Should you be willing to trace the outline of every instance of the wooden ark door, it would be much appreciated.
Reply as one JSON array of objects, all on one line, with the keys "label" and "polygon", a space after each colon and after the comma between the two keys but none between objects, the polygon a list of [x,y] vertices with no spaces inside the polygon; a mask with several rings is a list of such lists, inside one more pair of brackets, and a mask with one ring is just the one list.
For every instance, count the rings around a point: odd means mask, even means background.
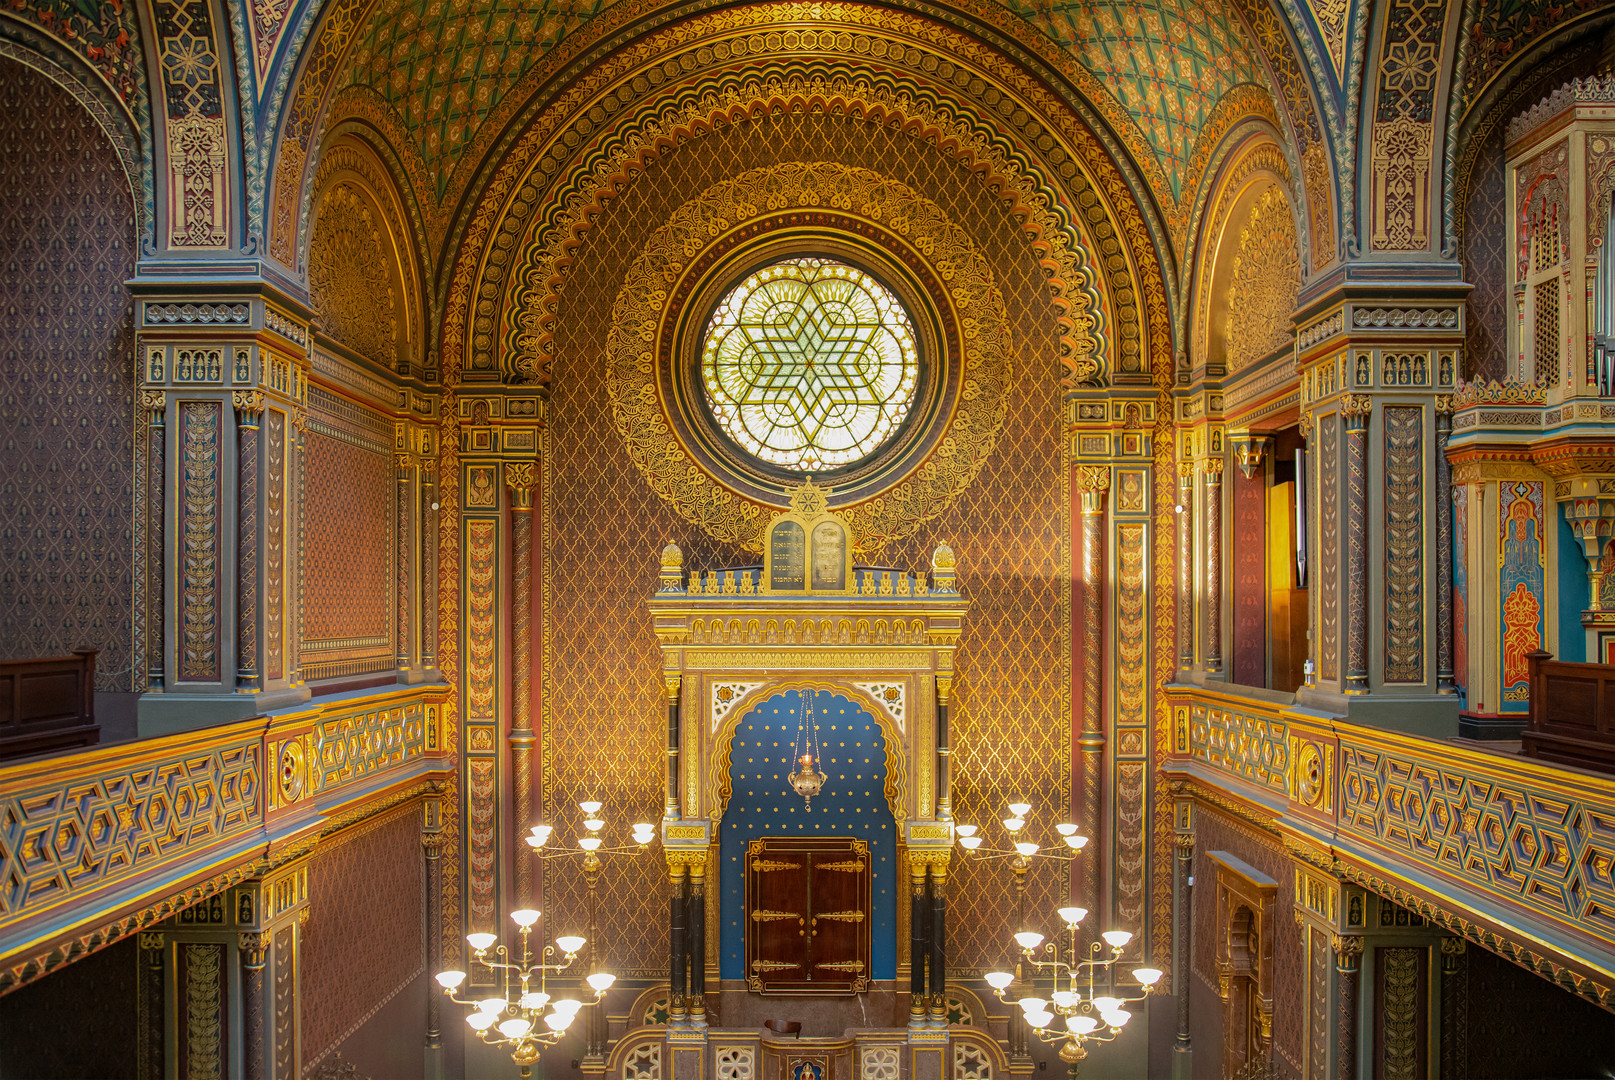
[{"label": "wooden ark door", "polygon": [[856,839],[760,838],[748,843],[745,873],[745,960],[748,988],[761,993],[827,994],[861,993],[867,989],[871,973],[870,904],[872,870],[867,841]]}]

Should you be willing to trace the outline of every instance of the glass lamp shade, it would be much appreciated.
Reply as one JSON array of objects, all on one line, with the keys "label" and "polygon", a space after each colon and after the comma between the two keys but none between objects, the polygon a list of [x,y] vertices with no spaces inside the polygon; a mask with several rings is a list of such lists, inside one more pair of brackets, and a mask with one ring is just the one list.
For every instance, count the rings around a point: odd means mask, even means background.
[{"label": "glass lamp shade", "polygon": [[1014,846],[1019,854],[1024,857],[1030,857],[1038,853],[1038,844],[1027,842],[1017,842]]},{"label": "glass lamp shade", "polygon": [[1013,816],[1020,818],[1024,818],[1030,813],[1031,805],[1023,802],[1007,804],[1007,808]]},{"label": "glass lamp shade", "polygon": [[522,1018],[513,1018],[498,1024],[498,1030],[506,1039],[517,1040],[526,1036],[533,1026],[529,1020]]},{"label": "glass lamp shade", "polygon": [[1123,949],[1132,939],[1132,934],[1126,931],[1115,930],[1105,932],[1101,935],[1108,944],[1114,949]]},{"label": "glass lamp shade", "polygon": [[1023,950],[1030,951],[1035,949],[1043,942],[1044,938],[1041,934],[1029,931],[1023,931],[1014,935],[1014,939]]},{"label": "glass lamp shade", "polygon": [[959,842],[967,851],[973,851],[980,847],[983,841],[981,837],[972,835],[960,837]]},{"label": "glass lamp shade", "polygon": [[541,1010],[548,1003],[550,995],[542,992],[529,992],[523,994],[520,999],[520,1006],[523,1010],[534,1012]]},{"label": "glass lamp shade", "polygon": [[1088,842],[1088,838],[1080,835],[1066,835],[1064,839],[1068,847],[1076,851],[1080,851]]},{"label": "glass lamp shade", "polygon": [[1130,1013],[1119,1009],[1103,1013],[1102,1017],[1105,1023],[1112,1028],[1119,1029],[1125,1026],[1130,1019]]},{"label": "glass lamp shade", "polygon": [[556,939],[557,946],[567,955],[575,955],[586,943],[586,939],[579,936],[564,936]]},{"label": "glass lamp shade", "polygon": [[575,1015],[583,1007],[582,1002],[575,999],[561,999],[554,1002],[552,1007],[555,1011],[564,1015],[571,1016]]},{"label": "glass lamp shade", "polygon": [[545,843],[545,839],[535,834],[524,838],[527,844],[536,850],[541,850]]},{"label": "glass lamp shade", "polygon": [[1069,823],[1061,823],[1056,825],[1056,830],[1061,836],[1066,837],[1074,835],[1077,831],[1077,826]]},{"label": "glass lamp shade", "polygon": [[477,1002],[477,1009],[481,1012],[496,1016],[503,1012],[507,1004],[506,998],[498,997],[488,997]]},{"label": "glass lamp shade", "polygon": [[581,849],[592,852],[596,850],[601,846],[602,842],[601,838],[594,836],[579,838],[578,843]]},{"label": "glass lamp shade", "polygon": [[593,817],[601,810],[603,803],[596,801],[585,801],[578,804],[580,809],[588,816]]},{"label": "glass lamp shade", "polygon": [[479,1012],[474,1012],[467,1017],[468,1025],[478,1032],[482,1032],[493,1026],[496,1018],[494,1014]]},{"label": "glass lamp shade", "polygon": [[1068,990],[1062,990],[1053,992],[1051,999],[1057,1009],[1066,1010],[1076,1007],[1080,1002],[1080,995]]},{"label": "glass lamp shade", "polygon": [[999,971],[987,973],[984,977],[989,986],[996,991],[1001,991],[1007,988],[1013,981],[1014,977],[1012,973]]},{"label": "glass lamp shade", "polygon": [[638,823],[633,826],[633,838],[636,843],[642,845],[650,843],[654,837],[655,831],[653,826],[645,823]]},{"label": "glass lamp shade", "polygon": [[1026,1013],[1025,1019],[1029,1026],[1037,1030],[1042,1030],[1047,1028],[1054,1018],[1054,1013],[1045,1010],[1032,1013]]},{"label": "glass lamp shade", "polygon": [[604,820],[592,817],[584,821],[585,828],[591,832],[598,832],[605,824]]},{"label": "glass lamp shade", "polygon": [[540,918],[540,911],[533,909],[521,909],[511,912],[511,919],[520,927],[524,929],[531,927]]},{"label": "glass lamp shade", "polygon": [[436,981],[446,990],[451,991],[458,987],[467,977],[466,972],[458,970],[446,970],[436,975]]},{"label": "glass lamp shade", "polygon": [[955,826],[955,832],[960,837],[970,837],[975,835],[978,830],[977,826],[973,824],[960,824]]},{"label": "glass lamp shade", "polygon": [[484,952],[495,944],[497,936],[491,933],[472,933],[467,936],[467,941],[476,953]]},{"label": "glass lamp shade", "polygon": [[603,992],[613,985],[616,979],[616,975],[606,972],[597,972],[588,976],[586,980],[591,988],[598,993]]},{"label": "glass lamp shade", "polygon": [[1074,927],[1080,923],[1087,913],[1087,909],[1079,907],[1066,907],[1058,909],[1057,913],[1065,924]]},{"label": "glass lamp shade", "polygon": [[1088,1015],[1078,1015],[1067,1018],[1067,1024],[1068,1030],[1077,1035],[1088,1035],[1098,1027],[1098,1021]]},{"label": "glass lamp shade", "polygon": [[1160,969],[1146,968],[1134,969],[1133,975],[1144,987],[1152,987],[1162,979],[1163,973]]},{"label": "glass lamp shade", "polygon": [[1120,1009],[1122,1003],[1119,998],[1108,996],[1099,996],[1092,999],[1092,1004],[1095,1010],[1101,1013],[1111,1012]]},{"label": "glass lamp shade", "polygon": [[573,1014],[551,1013],[544,1018],[546,1025],[553,1031],[559,1032],[565,1030],[568,1025],[572,1022]]},{"label": "glass lamp shade", "polygon": [[1025,819],[1018,817],[1011,817],[1003,820],[1003,824],[1007,831],[1013,834],[1019,831],[1025,824]]},{"label": "glass lamp shade", "polygon": [[1045,1010],[1048,1002],[1044,999],[1033,997],[1019,999],[1016,1003],[1027,1015]]}]

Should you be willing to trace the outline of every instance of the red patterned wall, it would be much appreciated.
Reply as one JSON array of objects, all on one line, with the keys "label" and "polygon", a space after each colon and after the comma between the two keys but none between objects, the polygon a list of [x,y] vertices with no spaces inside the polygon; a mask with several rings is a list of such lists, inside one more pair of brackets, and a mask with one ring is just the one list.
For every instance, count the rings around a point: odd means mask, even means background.
[{"label": "red patterned wall", "polygon": [[1266,613],[1267,603],[1266,554],[1265,475],[1258,468],[1249,479],[1236,467],[1228,474],[1232,481],[1231,554],[1232,564],[1232,681],[1238,685],[1266,686]]},{"label": "red patterned wall", "polygon": [[1289,1064],[1291,1073],[1300,1073],[1305,1044],[1306,1003],[1306,971],[1304,945],[1293,912],[1293,866],[1277,837],[1226,817],[1202,804],[1196,807],[1195,832],[1195,886],[1193,898],[1193,951],[1191,963],[1194,976],[1212,991],[1211,999],[1219,1009],[1216,946],[1220,929],[1217,925],[1217,865],[1206,853],[1225,850],[1280,883],[1274,905],[1273,932],[1273,1047],[1275,1054]]},{"label": "red patterned wall", "polygon": [[130,185],[112,145],[86,110],[51,80],[8,59],[0,59],[0,240],[0,393],[6,414],[0,440],[0,658],[61,655],[82,646],[99,648],[97,686],[104,691],[132,691],[133,399],[134,393],[132,303],[123,283],[134,271],[134,229]]},{"label": "red patterned wall", "polygon": [[426,962],[423,931],[424,871],[420,803],[412,802],[323,842],[315,851],[310,871],[310,915],[303,938],[301,998],[302,1050],[305,1068],[311,1068],[334,1051],[368,1019],[416,979]]},{"label": "red patterned wall", "polygon": [[304,493],[307,500],[304,563],[306,606],[304,632],[306,674],[310,678],[392,665],[397,589],[393,576],[393,479],[390,424],[378,414],[323,392],[311,394],[313,419],[307,437]]}]

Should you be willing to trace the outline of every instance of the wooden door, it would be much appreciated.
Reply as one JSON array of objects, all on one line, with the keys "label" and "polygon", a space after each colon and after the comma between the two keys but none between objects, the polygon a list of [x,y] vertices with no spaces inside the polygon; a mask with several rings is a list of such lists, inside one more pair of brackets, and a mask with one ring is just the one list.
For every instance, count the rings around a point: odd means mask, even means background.
[{"label": "wooden door", "polygon": [[746,857],[745,958],[748,987],[761,993],[859,993],[867,989],[871,974],[870,909],[871,867],[867,841],[852,839],[764,838],[750,841]]}]

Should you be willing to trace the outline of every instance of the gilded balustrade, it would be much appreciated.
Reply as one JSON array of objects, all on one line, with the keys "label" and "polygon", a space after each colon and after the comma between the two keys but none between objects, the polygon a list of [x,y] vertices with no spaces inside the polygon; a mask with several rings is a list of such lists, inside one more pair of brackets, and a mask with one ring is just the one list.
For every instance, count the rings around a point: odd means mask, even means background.
[{"label": "gilded balustrade", "polygon": [[1364,886],[1605,1006],[1615,1007],[1615,786],[1605,778],[1510,754],[1356,725],[1304,708],[1185,685],[1168,689],[1174,718],[1173,755],[1166,774],[1197,796],[1279,833],[1293,854],[1341,878]]},{"label": "gilded balustrade", "polygon": [[441,734],[443,687],[414,686],[299,707],[222,726],[0,766],[0,993],[310,850],[320,837],[445,780],[453,769]]}]

